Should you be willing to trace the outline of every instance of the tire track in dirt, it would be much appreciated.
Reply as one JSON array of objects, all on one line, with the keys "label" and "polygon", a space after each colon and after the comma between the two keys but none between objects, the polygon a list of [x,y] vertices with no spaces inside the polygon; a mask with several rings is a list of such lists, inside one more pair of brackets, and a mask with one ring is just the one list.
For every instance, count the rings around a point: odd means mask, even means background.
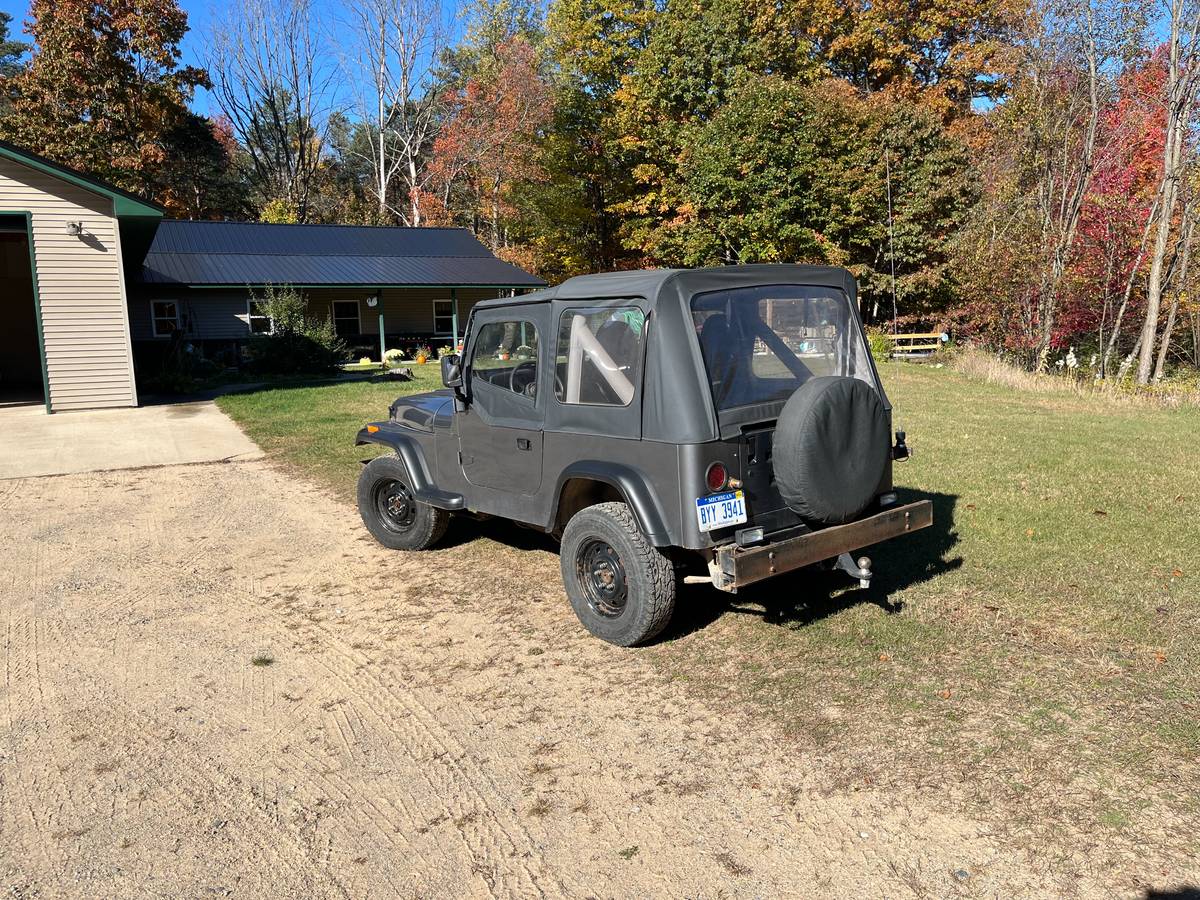
[{"label": "tire track in dirt", "polygon": [[[488,811],[482,816],[486,829],[457,828],[458,834],[469,855],[476,860],[496,859],[498,853],[518,864],[520,871],[515,881],[503,870],[482,883],[495,896],[531,896],[545,893],[528,867],[521,862],[521,848],[507,836],[511,831],[529,838],[518,819],[496,817],[482,792],[473,786],[474,781],[487,782],[480,772],[474,776],[463,768],[465,749],[452,747],[427,723],[417,723],[411,705],[400,703],[368,673],[371,663],[368,657],[344,647],[338,635],[311,622],[304,627],[323,636],[323,652],[306,656],[306,661],[321,668],[324,683],[338,684],[342,701],[333,706],[327,718],[338,733],[340,745],[349,758],[354,756],[354,745],[342,727],[351,728],[348,719],[339,719],[336,714],[345,707],[372,720],[376,732],[387,737],[414,765],[412,774],[426,784],[428,795],[450,805],[444,819],[471,824],[480,821],[480,810]],[[322,767],[322,760],[305,747],[299,748],[315,765],[307,774],[326,790],[340,794],[354,818],[384,842],[394,843],[395,824],[361,789],[341,776],[340,772]],[[430,817],[421,817],[390,796],[389,804],[401,810],[411,829],[429,828]],[[383,822],[358,812],[363,804],[370,805]],[[290,643],[282,632],[276,633],[282,647]],[[372,692],[363,692],[363,679],[369,680]],[[225,593],[225,600],[236,603],[236,598]]]},{"label": "tire track in dirt", "polygon": [[[376,839],[387,844],[395,844],[393,818],[384,813],[368,796],[348,794],[349,783],[342,780],[343,788],[327,775],[321,774],[326,762],[306,750],[306,755],[312,760],[320,786],[331,793],[340,793],[345,801],[345,807],[361,827],[358,831],[348,828],[341,828],[346,836],[366,831],[374,834]],[[207,590],[232,605],[245,600],[245,593],[210,576],[207,580]],[[255,670],[238,676],[239,686],[232,692],[249,698],[253,691],[246,686],[252,684],[260,686],[271,670],[267,668]],[[278,725],[262,744],[275,743],[287,733],[300,728],[304,721],[303,717]],[[161,573],[161,590],[168,591],[171,587],[169,576],[177,570],[165,555],[159,555],[160,564],[156,567]],[[325,675],[335,677],[347,694],[352,694],[357,686],[344,678],[345,672],[337,672],[325,666]],[[260,707],[260,712],[267,718],[267,696],[260,693],[250,703]],[[358,809],[364,802],[375,811],[375,818],[359,814]],[[121,599],[113,605],[122,605],[145,595],[145,591]],[[420,827],[421,821],[417,816],[406,813],[406,817],[413,828]],[[282,647],[292,639],[279,632],[276,637]],[[240,724],[240,720],[226,716],[226,721],[231,725]],[[380,729],[386,729],[388,721],[381,718],[378,723]],[[346,747],[351,754],[351,742],[347,738]],[[216,708],[222,712],[225,706],[221,704]],[[335,711],[334,721],[338,721]]]},{"label": "tire track in dirt", "polygon": [[[965,822],[941,820],[928,802],[904,809],[904,798],[817,791],[820,761],[793,757],[764,722],[744,723],[734,710],[709,709],[651,668],[640,653],[617,653],[580,635],[559,592],[553,557],[480,540],[411,559],[380,551],[357,532],[353,510],[261,463],[112,475],[91,495],[96,521],[64,532],[58,512],[95,477],[48,479],[9,503],[25,525],[0,552],[0,574],[9,556],[30,579],[12,582],[19,597],[38,577],[47,588],[35,611],[44,698],[59,760],[118,763],[92,779],[89,766],[66,774],[92,832],[52,848],[78,882],[64,886],[47,864],[26,853],[31,893],[203,895],[226,886],[242,896],[558,896],[709,896],[1014,894],[1037,883],[1009,862],[994,863],[998,878],[956,885],[947,866],[982,844]],[[39,838],[33,823],[0,819],[0,841],[17,848]],[[73,716],[104,738],[66,746]],[[2,597],[5,628],[34,608]],[[17,814],[24,796],[6,789],[3,802]],[[271,652],[274,664],[252,668],[251,654]],[[859,839],[864,822],[890,842]]]}]

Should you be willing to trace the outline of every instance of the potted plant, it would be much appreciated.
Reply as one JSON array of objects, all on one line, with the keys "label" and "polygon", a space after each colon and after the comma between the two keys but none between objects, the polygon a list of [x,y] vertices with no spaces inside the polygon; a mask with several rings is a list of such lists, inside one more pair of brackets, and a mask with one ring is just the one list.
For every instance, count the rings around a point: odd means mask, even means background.
[{"label": "potted plant", "polygon": [[432,351],[430,347],[426,345],[419,345],[414,352],[415,361],[421,365],[425,364],[432,354]]}]

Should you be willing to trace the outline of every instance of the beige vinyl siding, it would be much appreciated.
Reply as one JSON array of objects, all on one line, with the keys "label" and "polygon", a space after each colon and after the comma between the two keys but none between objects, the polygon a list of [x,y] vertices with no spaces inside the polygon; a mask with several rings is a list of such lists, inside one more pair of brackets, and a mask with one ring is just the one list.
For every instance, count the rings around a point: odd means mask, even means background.
[{"label": "beige vinyl siding", "polygon": [[[432,333],[434,325],[434,300],[448,300],[450,296],[449,290],[444,288],[416,289],[383,289],[379,306],[370,311],[374,316],[368,316],[364,311],[364,332],[378,335],[378,314],[381,308],[385,318],[385,327],[388,333]],[[456,290],[460,334],[466,323],[469,312],[476,302],[498,296],[501,292],[495,289],[464,288]]]},{"label": "beige vinyl siding", "polygon": [[[54,411],[87,408],[137,405],[117,225],[110,200],[15,162],[0,158],[0,210],[31,212],[37,282],[46,355],[50,409]],[[83,236],[67,234],[67,222],[83,222]]]}]

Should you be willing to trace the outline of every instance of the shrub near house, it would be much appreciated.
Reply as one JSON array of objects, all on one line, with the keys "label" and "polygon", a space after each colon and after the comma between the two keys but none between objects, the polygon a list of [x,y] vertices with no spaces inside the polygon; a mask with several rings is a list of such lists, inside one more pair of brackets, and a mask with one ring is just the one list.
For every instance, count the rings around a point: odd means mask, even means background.
[{"label": "shrub near house", "polygon": [[346,346],[336,334],[332,323],[328,320],[311,319],[306,314],[306,300],[300,292],[288,285],[278,286],[269,285],[262,294],[253,298],[272,323],[271,331],[257,336],[249,344],[252,370],[262,374],[323,374],[337,372],[346,355]]}]

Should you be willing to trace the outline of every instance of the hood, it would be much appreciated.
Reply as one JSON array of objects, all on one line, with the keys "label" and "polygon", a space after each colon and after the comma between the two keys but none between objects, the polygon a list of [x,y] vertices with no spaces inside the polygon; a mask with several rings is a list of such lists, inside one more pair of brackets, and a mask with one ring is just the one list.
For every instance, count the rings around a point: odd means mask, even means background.
[{"label": "hood", "polygon": [[447,389],[398,397],[389,408],[390,420],[414,429],[429,432],[433,431],[435,418],[453,402],[453,392]]}]

